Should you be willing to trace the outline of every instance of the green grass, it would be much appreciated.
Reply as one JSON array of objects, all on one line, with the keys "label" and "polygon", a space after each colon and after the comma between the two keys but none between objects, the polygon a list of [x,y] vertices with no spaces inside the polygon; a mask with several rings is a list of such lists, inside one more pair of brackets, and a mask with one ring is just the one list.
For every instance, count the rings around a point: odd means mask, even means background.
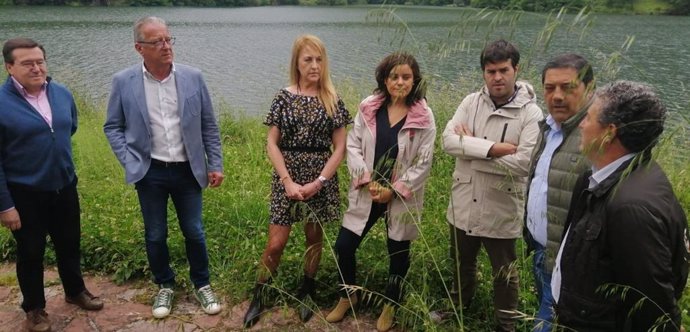
[{"label": "green grass", "polygon": [[663,0],[635,0],[633,5],[633,9],[634,13],[641,14],[662,14],[666,12],[672,8],[669,3]]}]

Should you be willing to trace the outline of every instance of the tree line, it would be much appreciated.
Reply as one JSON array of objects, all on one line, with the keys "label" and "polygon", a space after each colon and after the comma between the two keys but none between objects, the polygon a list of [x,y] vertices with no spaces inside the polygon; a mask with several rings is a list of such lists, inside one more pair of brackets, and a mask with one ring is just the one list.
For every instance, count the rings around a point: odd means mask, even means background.
[{"label": "tree line", "polygon": [[[564,7],[578,9],[586,6],[597,10],[610,11],[633,11],[633,7],[636,0],[0,0],[0,5],[51,5],[60,6],[64,5],[103,6],[188,6],[211,7],[234,7],[280,5],[314,5],[335,6],[361,4],[381,4],[414,5],[447,6],[466,6],[480,8],[489,8],[505,10],[521,10],[539,12],[544,12],[558,9]],[[690,15],[690,0],[658,0],[661,8],[656,8],[656,12],[675,15]]]}]

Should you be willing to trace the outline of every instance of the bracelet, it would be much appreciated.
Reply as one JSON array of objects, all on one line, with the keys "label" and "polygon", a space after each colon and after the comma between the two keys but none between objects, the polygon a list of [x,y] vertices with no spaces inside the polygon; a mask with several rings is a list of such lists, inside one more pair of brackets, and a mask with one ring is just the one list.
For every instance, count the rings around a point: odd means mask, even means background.
[{"label": "bracelet", "polygon": [[287,175],[280,178],[280,183],[283,184],[285,183],[283,182],[291,176]]}]

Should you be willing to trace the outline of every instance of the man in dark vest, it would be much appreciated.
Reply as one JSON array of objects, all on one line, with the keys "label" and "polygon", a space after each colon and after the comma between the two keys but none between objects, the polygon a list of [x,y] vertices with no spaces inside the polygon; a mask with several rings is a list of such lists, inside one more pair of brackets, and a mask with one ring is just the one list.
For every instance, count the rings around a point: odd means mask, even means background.
[{"label": "man in dark vest", "polygon": [[524,235],[526,242],[533,253],[534,271],[538,299],[540,304],[535,321],[534,331],[547,332],[551,331],[550,323],[553,319],[553,301],[550,289],[551,275],[563,232],[563,228],[569,207],[572,191],[578,176],[589,168],[589,163],[579,152],[580,133],[578,127],[585,114],[590,101],[594,85],[592,67],[585,58],[575,54],[563,54],[552,59],[545,66],[542,73],[542,81],[544,89],[544,98],[549,114],[547,118],[540,122],[540,133],[530,167],[528,192],[526,204]]}]

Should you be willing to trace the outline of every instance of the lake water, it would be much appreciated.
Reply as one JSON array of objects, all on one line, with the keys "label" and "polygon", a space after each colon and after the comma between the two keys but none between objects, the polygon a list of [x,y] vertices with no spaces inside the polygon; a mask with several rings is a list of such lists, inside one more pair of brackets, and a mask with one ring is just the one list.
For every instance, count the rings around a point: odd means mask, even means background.
[{"label": "lake water", "polygon": [[[502,16],[477,14],[477,10],[429,7],[404,7],[395,9],[393,18],[398,24],[384,24],[373,14],[380,7],[267,7],[245,8],[133,8],[0,7],[0,40],[18,36],[31,37],[43,43],[47,49],[50,74],[59,81],[66,82],[73,89],[103,102],[108,96],[112,74],[141,60],[133,48],[131,25],[138,17],[153,15],[166,19],[177,42],[175,46],[176,61],[193,65],[202,69],[215,101],[252,114],[264,114],[277,89],[287,84],[287,69],[292,40],[302,33],[314,33],[325,42],[330,56],[332,75],[336,83],[349,82],[363,97],[374,88],[373,68],[384,55],[401,48],[413,51],[421,62],[423,73],[435,83],[472,84],[472,90],[479,86],[478,54],[485,40],[503,36],[516,42],[529,62],[523,70],[539,71],[545,60],[556,54],[571,51],[585,55],[594,62],[600,84],[616,77],[650,82],[660,90],[670,109],[687,111],[689,103],[687,80],[690,76],[690,17],[624,16],[604,15],[590,16],[591,26],[583,30],[584,23],[578,23],[570,31],[563,25],[557,29],[546,50],[535,44],[547,21],[546,14],[524,13],[510,24],[510,14],[503,17],[506,22],[496,21]],[[614,56],[628,36],[635,36],[632,46],[619,57]],[[614,60],[622,70],[616,73],[606,66]],[[566,16],[562,23],[572,24],[576,17]],[[532,82],[540,90],[540,82]]]}]

